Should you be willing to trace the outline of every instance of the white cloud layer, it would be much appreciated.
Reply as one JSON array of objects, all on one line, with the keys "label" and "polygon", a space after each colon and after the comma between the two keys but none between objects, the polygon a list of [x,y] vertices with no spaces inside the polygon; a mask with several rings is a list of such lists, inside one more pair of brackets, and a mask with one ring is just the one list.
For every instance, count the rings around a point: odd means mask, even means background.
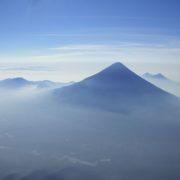
[{"label": "white cloud layer", "polygon": [[0,70],[1,73],[0,78],[11,76],[24,76],[28,78],[39,79],[50,79],[58,81],[76,81],[84,78],[87,76],[97,72],[99,70],[117,61],[121,61],[122,63],[129,64],[134,71],[140,74],[146,72],[152,72],[156,73],[160,72],[166,75],[170,78],[180,81],[179,66],[180,68],[180,48],[176,42],[176,46],[161,44],[154,44],[132,43],[123,42],[109,45],[105,44],[75,44],[63,45],[55,47],[52,47],[45,49],[40,54],[32,56],[20,56],[9,60],[9,64],[5,63],[1,63]]}]

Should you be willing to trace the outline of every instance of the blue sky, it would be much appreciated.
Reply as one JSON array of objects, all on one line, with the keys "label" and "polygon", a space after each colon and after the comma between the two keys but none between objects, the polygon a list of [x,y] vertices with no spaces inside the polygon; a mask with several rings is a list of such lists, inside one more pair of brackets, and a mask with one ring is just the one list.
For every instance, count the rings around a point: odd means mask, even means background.
[{"label": "blue sky", "polygon": [[0,79],[11,76],[23,76],[32,79],[50,79],[60,81],[79,80],[91,74],[116,61],[121,61],[140,74],[147,71],[154,72],[161,72],[173,79],[180,81],[180,75],[179,71],[180,65],[180,1],[176,0],[101,0],[4,0],[0,0]]}]

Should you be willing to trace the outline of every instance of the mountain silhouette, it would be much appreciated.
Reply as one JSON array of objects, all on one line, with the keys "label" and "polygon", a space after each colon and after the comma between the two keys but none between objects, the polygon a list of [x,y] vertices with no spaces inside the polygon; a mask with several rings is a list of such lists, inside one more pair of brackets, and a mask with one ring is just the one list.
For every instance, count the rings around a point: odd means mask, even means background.
[{"label": "mountain silhouette", "polygon": [[112,110],[112,111],[117,110],[124,111],[129,110],[135,107],[140,106],[148,105],[153,106],[158,104],[161,105],[176,98],[172,95],[159,88],[145,80],[133,72],[121,63],[117,62],[98,73],[70,86],[64,87],[65,88],[55,90],[55,95],[58,96],[58,100],[72,105],[83,105],[83,107],[92,106],[90,107],[95,107]]},{"label": "mountain silhouette", "polygon": [[58,88],[69,85],[73,84],[73,82],[66,83],[62,83],[50,81],[49,80],[35,81],[30,81],[25,79],[21,77],[17,77],[15,78],[11,78],[5,79],[0,81],[0,89],[9,89],[14,90],[26,87],[32,86],[38,88]]},{"label": "mountain silhouette", "polygon": [[142,75],[143,78],[151,83],[152,83],[157,86],[168,92],[169,92],[175,95],[180,97],[180,83],[170,79],[164,76],[164,75],[160,73],[156,74],[146,73]]},{"label": "mountain silhouette", "polygon": [[30,85],[31,83],[25,79],[20,77],[16,77],[18,78],[10,78],[0,81],[0,88],[11,88],[13,89],[20,88]]},{"label": "mountain silhouette", "polygon": [[154,74],[148,73],[144,73],[142,76],[143,78],[148,79],[161,80],[168,80],[166,81],[170,80],[162,74],[160,73]]}]

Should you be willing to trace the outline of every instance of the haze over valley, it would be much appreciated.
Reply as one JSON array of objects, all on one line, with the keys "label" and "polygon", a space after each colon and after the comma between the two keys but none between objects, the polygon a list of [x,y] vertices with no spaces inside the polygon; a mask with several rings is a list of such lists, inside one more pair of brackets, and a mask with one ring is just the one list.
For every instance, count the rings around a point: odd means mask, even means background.
[{"label": "haze over valley", "polygon": [[1,83],[1,92],[5,91],[3,96],[0,101],[0,133],[0,178],[3,180],[32,180],[60,179],[64,180],[79,179],[108,180],[112,178],[119,180],[120,178],[129,180],[133,178],[138,180],[148,176],[149,179],[178,179],[180,176],[179,172],[180,162],[178,158],[180,150],[179,141],[180,114],[179,107],[180,107],[179,98],[153,85],[134,73],[121,63],[114,63],[102,71],[82,81],[61,87],[53,84],[51,88],[46,86],[42,88],[32,88],[32,83],[28,83],[22,79],[17,79],[5,81],[7,83]]}]

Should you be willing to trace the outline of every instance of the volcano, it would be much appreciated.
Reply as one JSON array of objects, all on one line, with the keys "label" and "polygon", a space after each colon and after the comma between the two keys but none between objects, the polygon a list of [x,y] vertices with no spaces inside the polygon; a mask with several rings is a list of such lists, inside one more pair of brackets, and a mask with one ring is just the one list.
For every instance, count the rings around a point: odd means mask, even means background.
[{"label": "volcano", "polygon": [[162,105],[168,103],[176,98],[176,97],[159,88],[145,80],[133,72],[121,63],[117,62],[98,73],[70,86],[64,87],[65,88],[55,90],[55,95],[58,96],[58,100],[65,103],[73,105],[80,105],[84,107],[93,107],[107,109],[115,111],[119,110],[122,111],[126,111],[131,109],[135,107],[146,106]]}]

